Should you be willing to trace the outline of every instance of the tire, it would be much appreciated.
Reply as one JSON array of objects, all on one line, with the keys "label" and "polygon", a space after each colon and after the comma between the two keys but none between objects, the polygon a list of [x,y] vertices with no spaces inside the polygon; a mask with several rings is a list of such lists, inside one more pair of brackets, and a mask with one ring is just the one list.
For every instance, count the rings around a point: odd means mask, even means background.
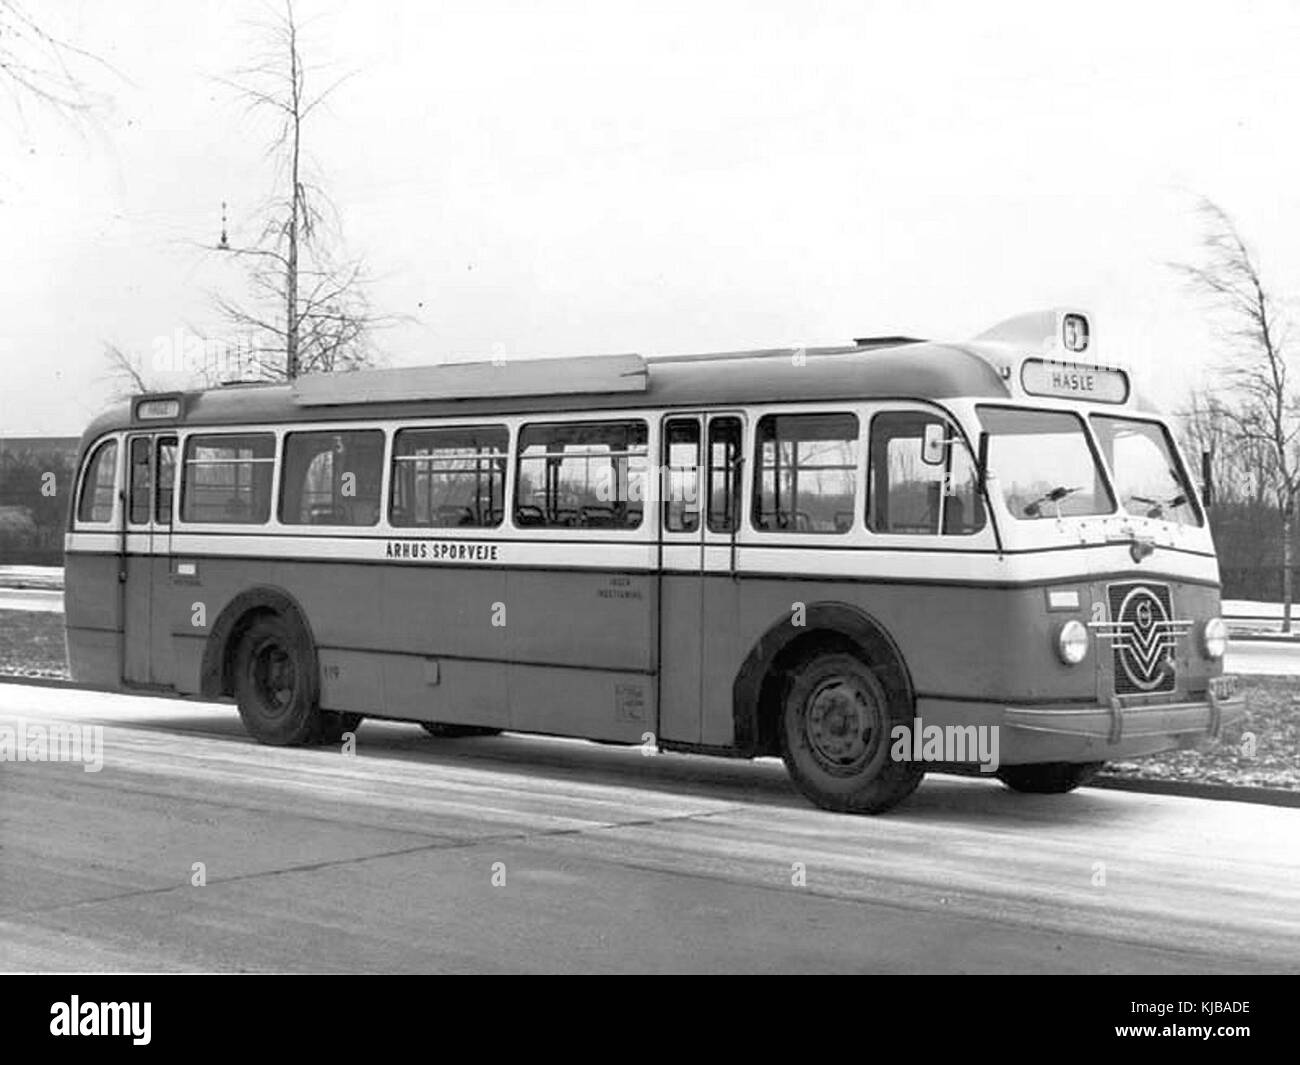
[{"label": "tire", "polygon": [[893,807],[913,793],[924,775],[924,769],[915,762],[894,760],[891,756],[891,731],[895,725],[912,725],[911,701],[900,691],[888,690],[868,664],[854,654],[838,652],[816,655],[796,667],[786,687],[779,730],[783,760],[798,790],[817,806],[840,813],[879,814]]},{"label": "tire", "polygon": [[437,738],[454,738],[495,736],[500,734],[503,730],[499,728],[465,725],[436,722],[421,722],[421,727],[430,735]]},{"label": "tire", "polygon": [[1063,794],[1089,782],[1105,763],[1099,762],[1085,763],[1046,763],[1003,767],[997,774],[998,778],[1012,790],[1023,793],[1036,794]]},{"label": "tire", "polygon": [[325,723],[317,706],[318,678],[314,675],[315,655],[307,637],[300,627],[276,613],[257,617],[244,633],[236,650],[234,666],[234,687],[239,713],[247,731],[260,743],[277,746],[299,745],[313,742],[320,737]]}]

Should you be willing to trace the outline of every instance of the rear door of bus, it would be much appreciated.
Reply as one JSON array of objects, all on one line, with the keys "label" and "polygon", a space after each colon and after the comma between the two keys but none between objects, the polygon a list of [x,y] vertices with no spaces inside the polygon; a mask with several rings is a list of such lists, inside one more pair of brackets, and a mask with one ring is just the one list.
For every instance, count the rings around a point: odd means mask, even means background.
[{"label": "rear door of bus", "polygon": [[171,576],[171,535],[176,463],[177,436],[169,433],[141,433],[127,437],[127,486],[123,519],[126,523],[123,539],[125,585],[124,592],[123,678],[134,685],[169,686],[173,677],[168,599]]}]

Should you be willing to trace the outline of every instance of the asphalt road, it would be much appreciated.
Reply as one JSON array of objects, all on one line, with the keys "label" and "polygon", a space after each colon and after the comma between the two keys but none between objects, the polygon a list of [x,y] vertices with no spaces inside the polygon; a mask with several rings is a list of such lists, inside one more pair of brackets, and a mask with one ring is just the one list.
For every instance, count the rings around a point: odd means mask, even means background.
[{"label": "asphalt road", "polygon": [[69,763],[0,763],[0,970],[323,971],[928,971],[1141,972],[1300,971],[1300,810],[1089,789],[1061,797],[1016,796],[992,781],[931,777],[905,806],[881,818],[853,818],[817,811],[791,792],[779,762],[740,763],[521,736],[435,742],[415,726],[366,722],[352,756],[335,749],[272,749],[248,741],[231,706],[0,685],[0,730],[62,722],[104,726],[101,771]]}]

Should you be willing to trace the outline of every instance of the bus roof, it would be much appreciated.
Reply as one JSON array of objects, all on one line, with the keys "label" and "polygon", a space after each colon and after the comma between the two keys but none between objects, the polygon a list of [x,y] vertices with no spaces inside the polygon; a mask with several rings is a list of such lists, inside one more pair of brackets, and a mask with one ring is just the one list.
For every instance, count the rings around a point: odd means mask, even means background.
[{"label": "bus roof", "polygon": [[[299,379],[300,384],[241,384],[183,393],[157,393],[150,396],[180,397],[180,416],[147,420],[150,428],[360,420],[407,417],[484,417],[517,414],[650,408],[709,408],[766,403],[903,398],[1007,400],[1012,395],[993,346],[923,342],[900,337],[839,347],[784,349],[643,358],[633,355],[465,364],[359,371]],[[82,439],[87,441],[103,432],[142,425],[132,419],[132,403],[123,403],[93,420]]]}]

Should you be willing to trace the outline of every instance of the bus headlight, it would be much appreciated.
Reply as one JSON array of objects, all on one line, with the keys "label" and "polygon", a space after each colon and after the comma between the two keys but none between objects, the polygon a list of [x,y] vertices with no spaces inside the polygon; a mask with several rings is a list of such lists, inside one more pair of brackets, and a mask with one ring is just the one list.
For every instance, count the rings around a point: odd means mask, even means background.
[{"label": "bus headlight", "polygon": [[1205,657],[1216,660],[1222,658],[1226,651],[1228,640],[1228,631],[1225,622],[1219,617],[1208,619],[1203,625],[1201,631],[1201,648]]},{"label": "bus headlight", "polygon": [[1086,627],[1079,620],[1068,620],[1059,628],[1056,640],[1056,649],[1059,657],[1066,665],[1076,665],[1083,661],[1088,652],[1089,638]]}]

